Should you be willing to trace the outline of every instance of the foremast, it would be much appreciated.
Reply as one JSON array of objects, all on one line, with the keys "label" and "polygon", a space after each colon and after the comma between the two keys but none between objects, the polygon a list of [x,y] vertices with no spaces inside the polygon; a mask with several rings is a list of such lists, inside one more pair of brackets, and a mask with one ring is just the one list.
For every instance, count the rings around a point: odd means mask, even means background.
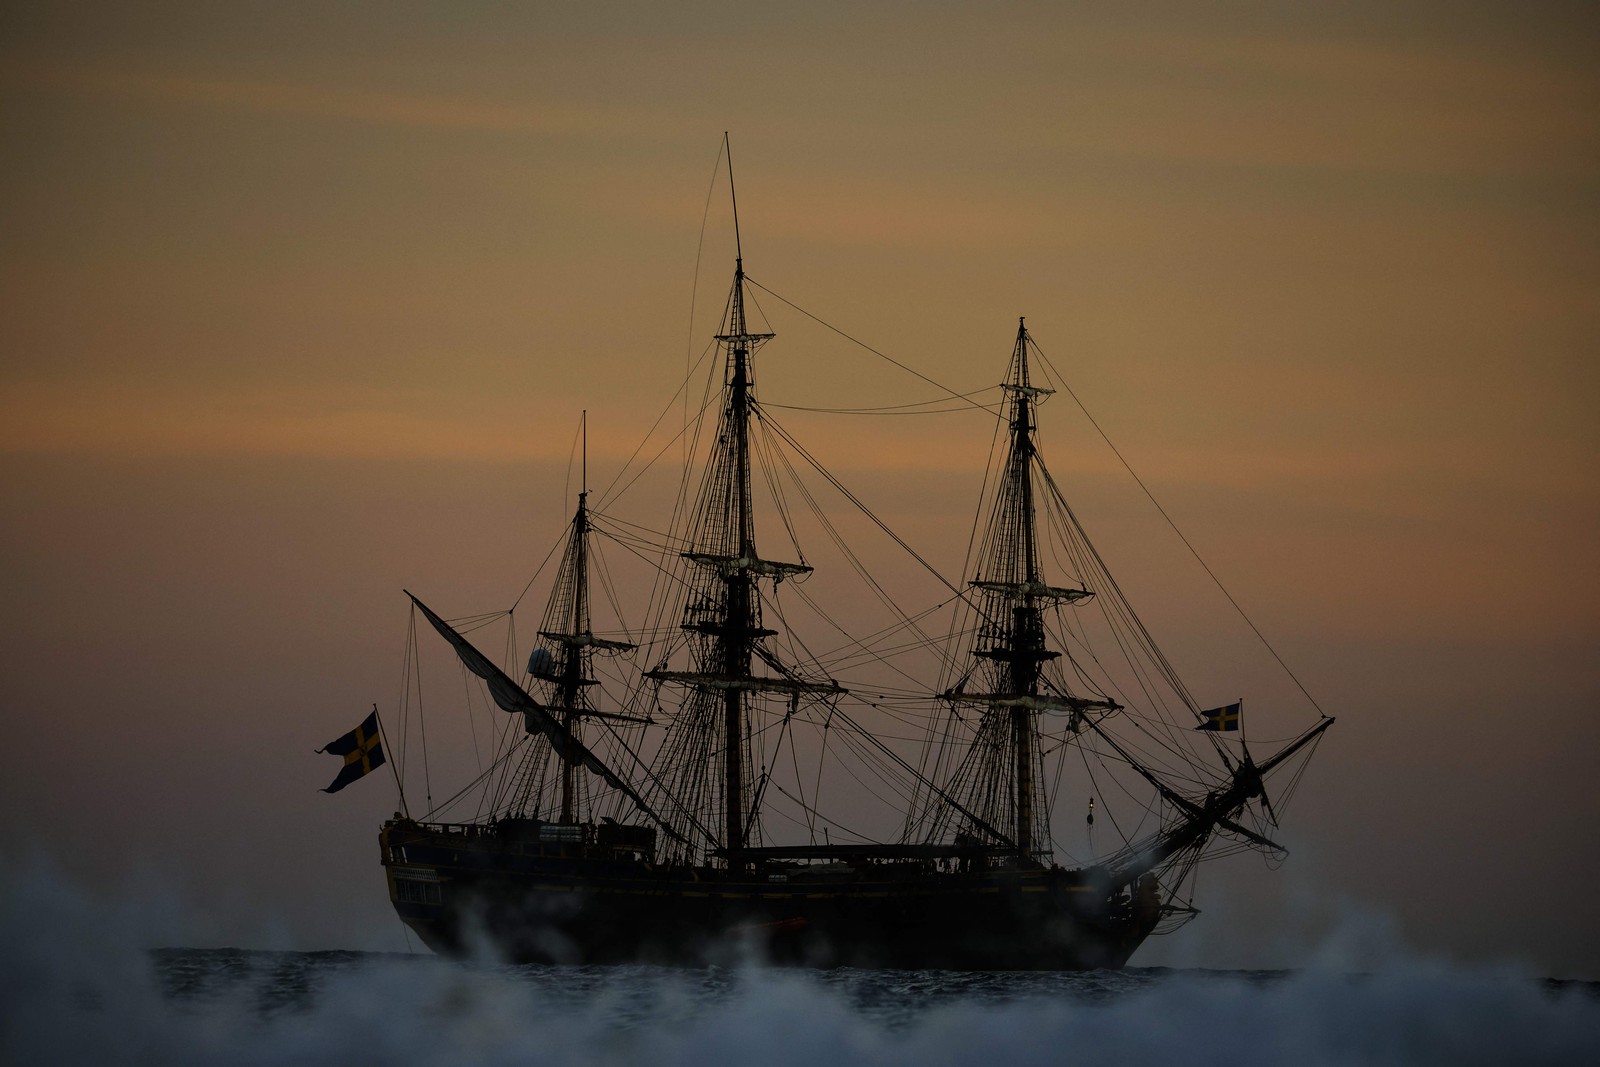
[{"label": "foremast", "polygon": [[[935,841],[954,830],[958,844],[976,823],[973,814],[1013,835],[1010,851],[1024,867],[1051,862],[1049,804],[1042,785],[1040,716],[1049,713],[1065,718],[1059,742],[1086,749],[1104,744],[1118,763],[1149,781],[1165,811],[1162,828],[1091,867],[1107,892],[1120,892],[1159,870],[1196,861],[1213,835],[1222,832],[1274,852],[1282,847],[1238,821],[1251,802],[1259,801],[1269,821],[1276,821],[1262,779],[1320,736],[1333,720],[1327,718],[1264,762],[1256,764],[1245,747],[1237,760],[1224,751],[1215,732],[1206,734],[1228,772],[1219,781],[1197,761],[1198,780],[1215,783],[1204,795],[1186,795],[1145,766],[1148,761],[1114,737],[1102,719],[1125,708],[1102,693],[1083,666],[1049,645],[1048,617],[1101,593],[1148,639],[1044,467],[1035,442],[1037,406],[1053,392],[1033,385],[1029,371],[1030,338],[1021,319],[1005,384],[1005,451],[994,469],[994,485],[966,601],[976,626],[957,625],[957,633],[975,632],[970,663],[941,695],[957,710],[964,706],[980,709],[967,746],[951,775],[943,808],[930,800],[933,817],[924,840]],[[1052,585],[1041,567],[1041,540],[1036,498],[1055,510],[1069,560],[1082,560],[1087,572],[1076,585]],[[1134,729],[1157,739],[1170,753],[1179,751],[1189,730],[1170,724],[1152,729],[1134,722]],[[1203,716],[1153,644],[1145,652],[1185,706]],[[1085,686],[1092,695],[1076,695]]]},{"label": "foremast", "polygon": [[1044,666],[1062,655],[1046,645],[1045,609],[1085,600],[1093,594],[1084,587],[1049,585],[1041,569],[1035,500],[1035,478],[1040,462],[1034,441],[1036,404],[1054,391],[1032,385],[1029,367],[1030,338],[1020,318],[1007,380],[1004,384],[1008,441],[980,553],[979,573],[969,584],[980,619],[977,643],[970,653],[978,662],[941,696],[953,703],[983,707],[977,738],[957,773],[956,790],[969,808],[985,813],[993,824],[1009,828],[1018,861],[1027,866],[1050,861],[1049,807],[1044,801],[1038,718],[1045,711],[1071,716],[1075,728],[1087,712],[1118,710],[1115,701],[1074,696],[1045,678]]}]

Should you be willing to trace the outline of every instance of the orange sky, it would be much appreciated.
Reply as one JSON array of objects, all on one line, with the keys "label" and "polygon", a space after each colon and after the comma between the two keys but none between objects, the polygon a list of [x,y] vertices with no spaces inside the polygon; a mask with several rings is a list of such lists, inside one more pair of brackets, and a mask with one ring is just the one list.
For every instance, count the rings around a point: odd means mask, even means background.
[{"label": "orange sky", "polygon": [[[1339,722],[1284,829],[1296,856],[1278,875],[1247,863],[1219,881],[1274,917],[1265,932],[1220,890],[1204,919],[1140,961],[1290,963],[1336,914],[1388,914],[1406,944],[1467,959],[1517,959],[1542,973],[1600,977],[1599,804],[1587,761],[1600,747],[1600,578],[1593,533],[1599,513],[1600,92],[1596,16],[1583,5],[986,5],[629,6],[342,5],[336,14],[276,6],[167,3],[98,10],[9,3],[0,17],[0,557],[10,608],[0,626],[0,801],[12,815],[7,854],[42,856],[95,885],[170,885],[192,905],[198,941],[395,948],[369,838],[394,797],[378,786],[326,798],[315,748],[397,693],[407,585],[462,613],[514,597],[565,521],[562,493],[578,410],[591,410],[591,469],[610,480],[714,326],[732,258],[723,190],[712,200],[690,344],[697,239],[722,130],[732,131],[748,270],[766,286],[945,385],[975,390],[1001,375],[1018,316],[1202,552]],[[1236,630],[1065,396],[1044,409],[1046,455],[1136,602],[1189,676],[1210,680]],[[789,412],[786,423],[956,565],[989,431],[970,417],[852,420]],[[845,407],[931,398],[933,390],[830,336],[757,291],[778,337],[758,370],[767,401]]]}]

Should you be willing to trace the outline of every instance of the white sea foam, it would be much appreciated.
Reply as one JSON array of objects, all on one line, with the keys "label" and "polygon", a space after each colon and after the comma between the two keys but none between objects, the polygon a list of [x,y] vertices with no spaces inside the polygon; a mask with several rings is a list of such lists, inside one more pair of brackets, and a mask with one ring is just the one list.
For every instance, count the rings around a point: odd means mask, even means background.
[{"label": "white sea foam", "polygon": [[982,976],[743,969],[710,972],[638,968],[521,969],[400,957],[205,952],[150,955],[146,946],[172,915],[94,898],[38,873],[7,876],[0,916],[0,1062],[11,1064],[428,1064],[762,1064],[834,1067],[857,1063],[913,1065],[1185,1062],[1199,1064],[1574,1063],[1600,1058],[1600,1002],[1591,986],[1557,989],[1525,976],[1394,958],[1362,977],[1322,965],[1275,977],[1178,972],[1116,976]]}]

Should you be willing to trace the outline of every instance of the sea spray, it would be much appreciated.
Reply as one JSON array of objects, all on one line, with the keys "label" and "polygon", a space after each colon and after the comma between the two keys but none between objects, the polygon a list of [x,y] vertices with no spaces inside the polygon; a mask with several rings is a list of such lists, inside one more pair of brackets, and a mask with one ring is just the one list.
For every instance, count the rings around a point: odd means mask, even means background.
[{"label": "sea spray", "polygon": [[955,1065],[1181,1061],[1199,1064],[1573,1063],[1600,1055],[1600,991],[1591,983],[1550,983],[1507,971],[1458,968],[1414,958],[1391,958],[1375,971],[1357,975],[1321,966],[1295,972],[1218,972],[1138,968],[1120,972],[936,972],[740,968],[530,967],[353,952],[273,952],[224,949],[146,949],[145,940],[171,922],[171,911],[100,900],[38,872],[6,876],[0,930],[6,947],[0,978],[0,1062],[23,1064],[393,1064],[602,1064],[703,1065],[709,1063]]}]

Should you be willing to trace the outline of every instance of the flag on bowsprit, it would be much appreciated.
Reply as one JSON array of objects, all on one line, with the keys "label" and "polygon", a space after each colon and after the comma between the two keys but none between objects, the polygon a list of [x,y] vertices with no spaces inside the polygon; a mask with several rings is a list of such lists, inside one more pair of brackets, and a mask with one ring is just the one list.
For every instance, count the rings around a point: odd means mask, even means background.
[{"label": "flag on bowsprit", "polygon": [[1193,729],[1215,731],[1237,731],[1240,727],[1242,701],[1221,707],[1202,711],[1204,721]]},{"label": "flag on bowsprit", "polygon": [[376,708],[355,728],[316,752],[344,756],[344,766],[330,785],[323,792],[334,793],[385,763],[385,759],[381,746],[377,712]]}]

